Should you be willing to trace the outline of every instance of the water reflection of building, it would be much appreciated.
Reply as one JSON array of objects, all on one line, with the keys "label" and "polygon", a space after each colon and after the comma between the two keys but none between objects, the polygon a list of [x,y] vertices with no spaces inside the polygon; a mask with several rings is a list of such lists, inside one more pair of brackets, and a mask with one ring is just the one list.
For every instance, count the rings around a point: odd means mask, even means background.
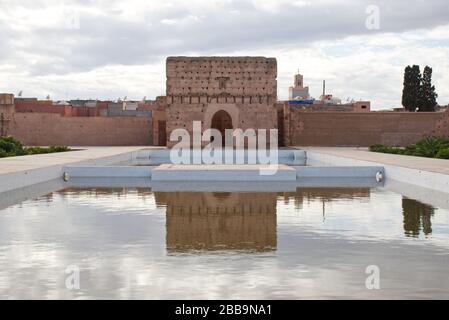
[{"label": "water reflection of building", "polygon": [[161,193],[155,193],[157,205],[166,204],[166,226],[167,230],[166,243],[168,251],[198,250],[246,250],[267,251],[276,249],[277,244],[276,227],[276,193],[211,193],[179,192]]},{"label": "water reflection of building", "polygon": [[309,188],[298,188],[295,192],[291,192],[283,193],[284,201],[287,202],[293,200],[296,209],[302,208],[304,202],[319,200],[323,202],[330,202],[334,200],[350,200],[358,198],[361,199],[370,197],[370,188],[315,188],[311,187]]},{"label": "water reflection of building", "polygon": [[129,188],[117,187],[115,188],[110,187],[106,188],[66,188],[59,191],[57,193],[64,197],[71,194],[82,195],[88,197],[93,197],[95,198],[101,196],[114,194],[118,197],[116,198],[125,197],[128,195],[130,191],[136,191],[137,195],[142,198],[151,197],[153,196],[153,191],[149,188]]},{"label": "water reflection of building", "polygon": [[424,204],[418,201],[404,197],[403,196],[402,203],[402,207],[404,219],[404,231],[406,236],[410,236],[415,237],[419,236],[421,230],[426,236],[432,233],[432,225],[431,218],[434,214],[435,210],[432,206]]}]

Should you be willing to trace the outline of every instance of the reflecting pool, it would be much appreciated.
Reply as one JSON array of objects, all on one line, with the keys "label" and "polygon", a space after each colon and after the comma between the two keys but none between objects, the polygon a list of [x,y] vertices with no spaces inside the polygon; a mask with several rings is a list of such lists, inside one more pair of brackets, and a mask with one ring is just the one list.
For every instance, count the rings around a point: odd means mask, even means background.
[{"label": "reflecting pool", "polygon": [[[292,192],[155,192],[148,188],[101,188],[61,190],[0,209],[0,298],[44,298],[67,299],[75,298],[150,299],[219,299],[378,298],[385,299],[408,298],[449,298],[449,210],[414,200],[383,188],[299,188]],[[74,270],[79,270],[79,289],[66,285]],[[379,289],[371,288],[367,279],[371,279],[370,266],[375,266]]]}]

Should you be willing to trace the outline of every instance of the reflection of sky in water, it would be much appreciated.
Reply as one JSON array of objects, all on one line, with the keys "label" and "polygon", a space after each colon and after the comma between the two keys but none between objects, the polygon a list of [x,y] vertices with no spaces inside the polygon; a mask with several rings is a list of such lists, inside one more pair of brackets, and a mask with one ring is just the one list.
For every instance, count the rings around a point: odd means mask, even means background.
[{"label": "reflection of sky in water", "polygon": [[[278,220],[279,224],[285,223],[285,228],[305,228],[316,232],[325,233],[339,232],[342,237],[366,239],[372,238],[377,241],[396,239],[403,239],[405,232],[411,228],[419,231],[417,237],[431,239],[431,244],[449,247],[449,212],[446,210],[434,208],[411,199],[403,198],[401,195],[383,190],[372,191],[367,197],[358,195],[350,198],[346,197],[330,200],[321,197],[317,198],[306,198],[300,205],[295,205],[295,197],[287,197],[287,201],[284,201],[285,197],[278,197],[277,209],[279,213]],[[425,235],[419,221],[414,225],[407,225],[404,231],[404,221],[413,221],[412,215],[420,213],[422,206],[431,212],[432,233]],[[410,209],[406,203],[416,205]]]},{"label": "reflection of sky in water", "polygon": [[[446,273],[449,263],[449,211],[441,209],[435,209],[385,190],[353,189],[300,189],[295,193],[238,194],[218,193],[154,193],[144,189],[117,190],[111,193],[104,190],[65,191],[18,204],[0,211],[0,298],[193,298],[405,298],[449,298],[449,282]],[[365,288],[365,267],[372,264],[379,265],[381,272],[381,291],[370,291]],[[73,263],[81,268],[81,291],[70,291],[65,288],[65,268]],[[264,244],[275,247],[268,251],[261,248]],[[265,219],[257,219],[257,213],[263,211]],[[272,202],[277,209],[277,214],[271,211]]]}]

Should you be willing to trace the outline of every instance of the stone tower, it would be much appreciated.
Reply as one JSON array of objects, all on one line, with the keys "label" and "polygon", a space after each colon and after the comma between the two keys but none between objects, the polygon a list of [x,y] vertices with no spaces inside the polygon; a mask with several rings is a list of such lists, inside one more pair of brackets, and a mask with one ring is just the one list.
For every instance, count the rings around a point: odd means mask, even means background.
[{"label": "stone tower", "polygon": [[0,94],[0,136],[4,136],[8,135],[9,129],[9,125],[12,119],[15,110],[14,103],[14,95],[12,94]]},{"label": "stone tower", "polygon": [[[203,131],[210,128],[215,128],[221,132],[227,129],[277,129],[277,115],[275,104],[277,97],[277,63],[275,58],[255,57],[168,57],[166,63],[166,69],[167,80],[166,84],[167,106],[167,139],[169,140],[171,131],[179,128],[186,129],[192,137],[193,121],[201,121]],[[166,141],[169,148],[177,142]]]}]

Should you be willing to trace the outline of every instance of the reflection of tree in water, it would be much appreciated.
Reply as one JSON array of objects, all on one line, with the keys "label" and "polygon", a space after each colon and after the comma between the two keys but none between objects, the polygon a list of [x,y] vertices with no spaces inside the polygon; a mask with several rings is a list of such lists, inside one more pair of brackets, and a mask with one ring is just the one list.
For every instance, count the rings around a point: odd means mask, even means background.
[{"label": "reflection of tree in water", "polygon": [[304,187],[300,187],[294,192],[290,192],[280,193],[278,194],[284,198],[284,203],[288,204],[289,201],[293,201],[296,209],[303,209],[303,203],[309,203],[312,201],[320,200],[323,204],[328,203],[335,201],[361,199],[370,199],[370,188],[328,188],[310,187],[306,188]]},{"label": "reflection of tree in water", "polygon": [[65,198],[68,196],[73,195],[97,198],[106,195],[116,195],[118,199],[122,197],[126,197],[130,192],[130,190],[132,194],[135,190],[140,199],[141,198],[153,197],[153,191],[149,188],[120,188],[116,187],[116,188],[66,188],[56,192],[63,198]]},{"label": "reflection of tree in water", "polygon": [[421,229],[426,236],[432,233],[431,217],[433,216],[435,211],[433,207],[414,200],[403,197],[402,202],[402,206],[404,218],[404,227],[405,235],[415,237],[419,236]]}]

